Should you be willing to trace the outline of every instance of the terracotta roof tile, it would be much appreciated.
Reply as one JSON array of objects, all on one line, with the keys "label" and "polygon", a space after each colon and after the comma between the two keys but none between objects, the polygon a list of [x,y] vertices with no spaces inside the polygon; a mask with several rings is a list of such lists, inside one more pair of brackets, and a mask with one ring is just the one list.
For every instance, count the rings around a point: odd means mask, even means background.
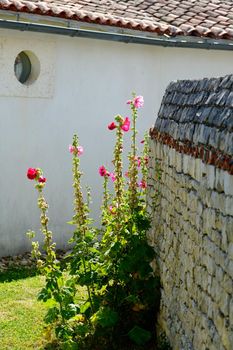
[{"label": "terracotta roof tile", "polygon": [[159,35],[167,34],[172,36],[179,35],[189,36],[208,37],[217,39],[224,38],[229,40],[233,40],[233,0],[182,0],[178,1],[174,0],[73,0],[0,0],[0,9],[5,10],[50,16],[76,20],[81,22],[85,22],[101,24],[157,33]]}]

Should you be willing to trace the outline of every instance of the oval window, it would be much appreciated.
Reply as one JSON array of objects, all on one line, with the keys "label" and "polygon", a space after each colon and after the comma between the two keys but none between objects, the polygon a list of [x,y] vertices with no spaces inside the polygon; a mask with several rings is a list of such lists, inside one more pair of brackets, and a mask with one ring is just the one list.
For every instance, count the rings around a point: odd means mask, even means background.
[{"label": "oval window", "polygon": [[31,62],[28,56],[25,52],[20,52],[16,58],[15,61],[14,65],[14,69],[15,75],[18,81],[23,84],[27,82],[30,76],[32,67]]}]

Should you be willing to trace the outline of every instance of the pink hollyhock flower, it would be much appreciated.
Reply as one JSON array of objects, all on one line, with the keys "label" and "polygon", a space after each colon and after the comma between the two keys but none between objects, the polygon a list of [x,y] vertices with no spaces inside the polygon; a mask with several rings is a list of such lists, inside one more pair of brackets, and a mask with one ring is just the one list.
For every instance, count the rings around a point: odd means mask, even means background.
[{"label": "pink hollyhock flower", "polygon": [[128,117],[126,117],[122,125],[121,124],[121,129],[126,132],[128,132],[130,128],[130,121]]},{"label": "pink hollyhock flower", "polygon": [[137,156],[133,159],[137,162],[137,166],[140,167],[141,163],[141,161],[140,157]]},{"label": "pink hollyhock flower", "polygon": [[143,144],[144,144],[145,140],[141,140],[140,143]]},{"label": "pink hollyhock flower", "polygon": [[129,172],[127,172],[129,171],[125,172],[125,177],[127,177],[128,179],[129,175]]},{"label": "pink hollyhock flower", "polygon": [[41,183],[45,183],[46,182],[46,178],[42,176],[40,176],[38,180],[40,184]]},{"label": "pink hollyhock flower", "polygon": [[102,165],[99,169],[99,172],[100,176],[104,176],[107,175],[107,171],[105,167],[103,166]]},{"label": "pink hollyhock flower", "polygon": [[74,153],[76,149],[75,146],[71,145],[69,145],[69,151],[70,153]]},{"label": "pink hollyhock flower", "polygon": [[82,146],[78,146],[77,148],[77,152],[78,156],[82,155],[84,151],[83,147]]},{"label": "pink hollyhock flower", "polygon": [[78,156],[82,155],[84,151],[83,147],[82,146],[78,146],[77,149],[75,146],[71,145],[69,145],[69,152],[71,153],[78,154]]},{"label": "pink hollyhock flower", "polygon": [[142,189],[146,189],[147,188],[147,184],[146,181],[142,180],[139,184],[139,185]]},{"label": "pink hollyhock flower", "polygon": [[143,96],[138,96],[134,98],[133,103],[134,107],[136,108],[140,108],[144,106],[144,101]]},{"label": "pink hollyhock flower", "polygon": [[111,122],[108,126],[109,131],[110,130],[113,130],[117,127],[115,123],[113,122]]},{"label": "pink hollyhock flower", "polygon": [[132,100],[127,100],[126,104],[128,104],[128,105],[132,103]]},{"label": "pink hollyhock flower", "polygon": [[109,173],[109,177],[111,178],[113,182],[116,180],[116,177],[114,173]]},{"label": "pink hollyhock flower", "polygon": [[28,179],[33,180],[37,177],[38,173],[38,170],[35,168],[29,168],[27,172],[27,175]]}]

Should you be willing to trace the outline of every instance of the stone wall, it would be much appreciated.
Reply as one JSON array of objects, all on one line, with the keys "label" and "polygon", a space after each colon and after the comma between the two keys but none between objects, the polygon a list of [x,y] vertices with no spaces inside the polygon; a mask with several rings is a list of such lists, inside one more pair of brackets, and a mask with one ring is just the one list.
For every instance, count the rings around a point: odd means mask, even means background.
[{"label": "stone wall", "polygon": [[[208,122],[213,112],[206,113],[206,108],[212,110],[218,107],[216,100],[213,96],[224,91],[229,95],[228,89],[221,86],[223,79],[216,79],[211,81],[207,81],[204,89],[199,87],[204,81],[180,82],[171,84],[166,91],[155,127],[151,132],[151,140],[150,181],[149,179],[150,195],[149,201],[153,216],[153,227],[150,238],[158,254],[158,266],[161,278],[162,290],[161,309],[159,321],[159,325],[166,333],[174,350],[233,350],[233,175],[233,165],[231,151],[233,144],[228,142],[232,131],[233,120],[230,106],[222,103],[222,108],[229,117],[225,127],[219,122],[219,128]],[[175,119],[178,113],[182,112],[190,117],[193,110],[193,119],[189,120],[190,126],[186,128],[179,118]],[[218,133],[225,134],[225,144],[222,140],[221,150],[220,143],[216,141]],[[196,99],[205,91],[205,97],[199,98],[199,104],[193,100],[193,104],[189,103],[194,94]],[[215,132],[216,149],[210,144],[211,136]],[[159,191],[158,206],[153,203],[153,196]],[[156,169],[159,163],[162,178],[158,181]],[[175,93],[183,93],[183,97],[177,102],[174,97]],[[213,100],[212,104],[206,102],[211,94]],[[180,127],[183,138],[176,135]],[[203,133],[197,132],[195,137],[195,131],[203,128]],[[225,77],[225,81],[229,81],[233,76]],[[175,122],[178,127],[176,131],[174,127]],[[175,112],[170,112],[175,105]],[[173,104],[170,100],[173,93]],[[202,143],[198,138],[202,137]],[[202,112],[197,115],[201,108]]]}]

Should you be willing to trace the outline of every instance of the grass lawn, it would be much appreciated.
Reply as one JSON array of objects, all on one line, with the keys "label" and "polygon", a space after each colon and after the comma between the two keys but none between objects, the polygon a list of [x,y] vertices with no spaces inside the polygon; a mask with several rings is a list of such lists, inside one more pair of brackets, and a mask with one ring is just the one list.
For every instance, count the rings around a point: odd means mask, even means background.
[{"label": "grass lawn", "polygon": [[46,312],[46,305],[42,302],[37,301],[37,294],[43,285],[43,277],[35,274],[35,272],[24,268],[15,270],[13,269],[7,272],[0,272],[0,350],[18,350],[43,349],[42,344],[43,334],[42,336],[43,326],[43,318]]}]

